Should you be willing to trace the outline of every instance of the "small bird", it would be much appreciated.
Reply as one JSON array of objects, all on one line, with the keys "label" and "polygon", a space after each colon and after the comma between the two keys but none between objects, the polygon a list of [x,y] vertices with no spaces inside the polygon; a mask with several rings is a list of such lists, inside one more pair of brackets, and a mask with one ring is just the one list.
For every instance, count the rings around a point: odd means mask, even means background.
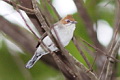
[{"label": "small bird", "polygon": [[[73,34],[75,30],[76,26],[74,25],[78,22],[76,21],[75,20],[72,16],[73,15],[68,15],[62,19],[58,22],[54,24],[54,26],[51,30],[51,32],[56,39],[59,38],[61,43],[63,46],[64,47],[68,45],[73,36]],[[26,68],[30,69],[31,68],[32,68],[35,63],[44,55],[48,54],[49,52],[44,50],[41,46],[42,45],[39,45],[36,51],[35,52],[35,53],[31,59],[30,59],[26,65]],[[59,50],[52,41],[49,36],[47,36],[43,39],[43,43],[52,51],[58,51]],[[57,33],[57,37],[55,33],[55,31]]]}]

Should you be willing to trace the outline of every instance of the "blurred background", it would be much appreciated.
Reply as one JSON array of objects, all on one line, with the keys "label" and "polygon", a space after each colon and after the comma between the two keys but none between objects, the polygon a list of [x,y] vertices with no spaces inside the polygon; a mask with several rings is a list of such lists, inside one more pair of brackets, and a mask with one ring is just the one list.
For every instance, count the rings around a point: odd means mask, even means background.
[{"label": "blurred background", "polygon": [[[28,34],[31,34],[27,36],[29,43],[29,40],[34,42],[28,45],[27,45],[25,40],[18,36],[17,36],[16,40],[18,39],[18,43],[17,41],[14,41],[9,35],[5,33],[5,31],[0,30],[0,80],[65,80],[64,76],[62,74],[59,70],[54,67],[51,66],[47,63],[41,60],[40,61],[36,63],[36,65],[32,68],[30,70],[25,68],[25,65],[26,63],[31,57],[32,56],[35,49],[31,50],[25,50],[27,49],[35,48],[37,44],[37,40],[35,37],[26,26],[25,23],[21,17],[14,8],[10,5],[1,0],[0,3],[0,15],[4,17],[5,19],[11,23],[16,25],[23,30]],[[107,48],[112,38],[113,33],[115,24],[116,10],[116,5],[115,1],[111,0],[107,1],[108,0],[84,0],[84,3],[87,11],[93,23],[93,28],[97,35],[97,39],[99,43],[103,48]],[[89,35],[87,32],[86,28],[84,23],[80,17],[78,17],[77,9],[73,0],[52,0],[52,3],[61,17],[65,17],[68,14],[72,14],[74,17],[78,22],[75,32],[75,36],[79,37],[77,38],[81,37],[89,43],[94,44]],[[70,42],[70,43],[66,48],[75,58],[81,62],[86,66],[87,66],[84,60],[81,56],[72,42]],[[38,32],[34,25],[24,11],[21,11],[27,22],[30,26],[35,32],[38,36],[40,36],[39,31]],[[92,63],[94,59],[89,53],[85,51],[85,54],[90,62],[92,65]],[[117,67],[117,71],[116,75],[118,80],[120,80],[119,75],[120,77],[120,67],[119,69],[120,65],[118,63]],[[46,7],[49,9],[53,16],[54,16],[54,14],[49,5]],[[98,69],[98,65],[97,64],[93,66],[94,70]],[[20,45],[22,42],[23,41],[23,45],[25,44],[26,46],[24,47]],[[57,22],[57,21],[56,17],[54,17],[56,21],[53,22]],[[39,1],[38,2],[41,6],[41,2]],[[9,26],[8,31],[10,31],[10,27]],[[11,33],[15,35],[14,31]],[[99,65],[102,66],[100,61]],[[29,46],[33,46],[31,47],[29,48]],[[21,43],[19,43],[20,40],[21,42]],[[24,32],[23,36],[25,34]],[[29,36],[31,35],[32,37]]]}]

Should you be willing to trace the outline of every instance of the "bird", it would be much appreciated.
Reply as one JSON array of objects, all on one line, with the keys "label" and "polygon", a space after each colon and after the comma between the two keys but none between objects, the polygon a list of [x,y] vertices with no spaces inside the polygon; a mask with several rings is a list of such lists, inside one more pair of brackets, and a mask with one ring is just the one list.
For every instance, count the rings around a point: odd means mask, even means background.
[{"label": "bird", "polygon": [[[61,19],[61,20],[54,24],[51,30],[52,35],[54,36],[57,41],[57,39],[58,37],[63,47],[67,46],[72,38],[75,30],[77,21],[76,22],[72,15],[67,15],[67,16]],[[49,52],[45,50],[40,46],[42,45],[39,45],[36,50],[33,56],[27,63],[25,67],[29,69],[32,68],[35,63],[44,55],[49,54]],[[52,51],[58,51],[59,50],[52,41],[49,36],[46,36],[43,40],[43,42],[47,47],[48,48]],[[57,37],[56,35],[57,32]]]}]

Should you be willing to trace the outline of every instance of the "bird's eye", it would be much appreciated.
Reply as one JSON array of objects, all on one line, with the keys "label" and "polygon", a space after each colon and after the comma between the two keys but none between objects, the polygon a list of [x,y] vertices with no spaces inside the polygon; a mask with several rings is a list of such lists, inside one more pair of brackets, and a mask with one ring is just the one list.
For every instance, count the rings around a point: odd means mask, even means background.
[{"label": "bird's eye", "polygon": [[68,22],[66,23],[69,23],[71,21],[68,19],[64,21]]}]

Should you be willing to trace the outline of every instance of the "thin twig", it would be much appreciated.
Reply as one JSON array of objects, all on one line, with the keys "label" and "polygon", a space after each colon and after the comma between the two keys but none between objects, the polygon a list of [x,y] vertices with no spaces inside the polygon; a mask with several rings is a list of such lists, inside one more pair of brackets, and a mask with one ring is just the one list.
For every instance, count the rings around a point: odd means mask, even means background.
[{"label": "thin twig", "polygon": [[79,44],[78,46],[78,42],[74,36],[73,38],[73,42],[81,55],[82,55],[83,58],[87,64],[89,68],[91,67],[90,63],[84,54],[82,50],[81,51]]},{"label": "thin twig", "polygon": [[[79,67],[81,71],[85,72],[87,76],[88,76],[92,79],[90,80],[98,80],[97,76],[92,72],[87,69],[83,64],[78,61],[79,60],[74,59],[75,64]],[[70,56],[73,58],[75,57]]]},{"label": "thin twig", "polygon": [[120,60],[116,59],[115,58],[110,56],[111,55],[106,54],[105,52],[94,46],[87,42],[83,39],[80,37],[80,41],[81,40],[91,47],[100,52],[106,56],[113,59],[118,62],[120,62]]},{"label": "thin twig", "polygon": [[102,69],[99,76],[98,80],[101,80],[104,70],[106,66],[107,60],[109,59],[106,58],[103,65]]},{"label": "thin twig", "polygon": [[[87,53],[89,53],[91,57],[95,56],[94,51],[95,50],[90,49],[89,46],[86,46],[83,41],[79,40],[79,46],[83,47],[81,48],[83,51],[87,51]],[[78,39],[79,39],[79,38],[78,37]]]},{"label": "thin twig", "polygon": [[94,29],[93,28],[93,22],[88,13],[87,10],[84,5],[84,1],[82,0],[73,0],[77,8],[79,16],[80,16],[84,23],[87,30],[87,32],[89,36],[94,43],[95,45],[100,46],[102,45],[98,42],[97,35]]},{"label": "thin twig", "polygon": [[49,4],[52,8],[56,14],[59,20],[61,19],[60,15],[58,13],[53,5],[52,6],[51,0],[47,0]]},{"label": "thin twig", "polygon": [[77,42],[78,42],[75,37],[73,37],[73,41],[79,51],[86,62],[89,67],[89,71],[93,69],[92,68],[97,58],[97,55],[96,55],[92,65],[90,65],[90,63],[87,59],[86,57],[80,49],[80,47]]},{"label": "thin twig", "polygon": [[[112,58],[114,60],[118,60],[113,56],[111,56],[112,52],[115,46],[115,44],[114,46],[115,40],[119,29],[119,25],[118,27],[116,27],[112,40],[109,51],[108,51],[107,55],[110,55]],[[106,59],[103,66],[102,70],[100,74],[99,79],[100,80],[104,71],[106,67],[106,65],[109,60],[107,59]],[[109,70],[106,72],[105,80],[107,80],[108,76],[108,72]],[[107,69],[109,69],[109,67],[108,65]],[[111,63],[107,64],[110,65],[110,64]],[[110,57],[109,56],[109,58],[110,58]],[[115,61],[113,61],[113,62],[114,62]]]},{"label": "thin twig", "polygon": [[47,24],[49,24],[49,26],[53,26],[51,25],[54,24],[55,20],[53,16],[51,14],[46,4],[47,4],[46,0],[41,0],[41,7],[44,7],[39,9],[41,10],[41,11],[44,16],[44,20],[45,19]]},{"label": "thin twig", "polygon": [[113,37],[111,41],[112,41],[111,44],[110,48],[108,52],[109,56],[110,55],[114,47],[114,44],[116,40],[117,34],[119,30],[120,21],[119,23],[118,21],[118,26],[117,26],[113,35]]},{"label": "thin twig", "polygon": [[[107,55],[111,55],[109,56],[116,58],[113,56],[111,56],[113,50],[115,46],[114,43],[115,45],[117,35],[119,28],[120,22],[118,21],[120,21],[118,17],[119,16],[116,16],[116,24],[114,30],[114,31],[110,45],[109,51],[108,51]],[[105,63],[103,66],[101,73],[102,76],[104,70],[105,70],[107,63],[109,64],[107,65],[110,65],[110,63],[108,61],[110,60],[106,59],[104,63]],[[106,73],[105,79],[109,78],[108,77],[108,71]],[[119,14],[120,13],[116,12],[117,15],[119,15]],[[109,66],[107,68],[108,69],[109,69]],[[100,75],[99,80],[101,77]],[[116,10],[117,11],[120,9]]]},{"label": "thin twig", "polygon": [[24,21],[26,25],[29,29],[35,36],[38,40],[41,40],[31,28],[28,24],[27,22],[20,11],[21,10],[17,10],[17,11],[20,15]]},{"label": "thin twig", "polygon": [[[107,72],[106,72],[105,80],[110,80],[112,76],[112,72],[113,72],[114,60],[112,60],[113,61],[108,63],[108,66],[107,66]],[[111,54],[111,56],[116,57],[117,54],[117,52],[120,46],[120,37],[119,40],[116,42],[115,47],[113,49]],[[111,60],[110,60],[111,61]]]},{"label": "thin twig", "polygon": [[90,72],[91,71],[93,70],[93,65],[94,67],[95,62],[97,59],[97,53],[95,57],[95,58],[90,68]]},{"label": "thin twig", "polygon": [[8,0],[2,0],[12,5],[14,5],[23,10],[31,14],[34,14],[34,10],[32,9],[27,8],[15,3],[15,2]]}]

